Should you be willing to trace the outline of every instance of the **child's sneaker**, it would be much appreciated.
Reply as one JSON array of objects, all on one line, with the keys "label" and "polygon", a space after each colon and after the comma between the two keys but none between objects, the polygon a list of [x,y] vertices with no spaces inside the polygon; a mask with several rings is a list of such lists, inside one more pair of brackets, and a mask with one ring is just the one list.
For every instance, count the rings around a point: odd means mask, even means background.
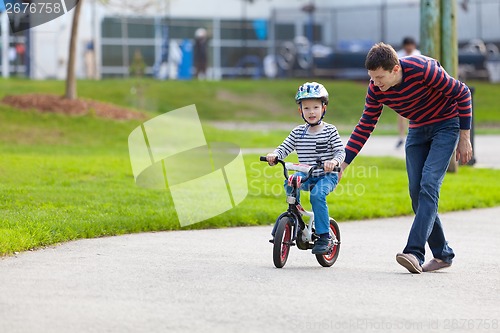
[{"label": "child's sneaker", "polygon": [[326,254],[331,246],[333,244],[331,238],[321,237],[315,241],[314,246],[312,249],[312,253],[315,254]]}]

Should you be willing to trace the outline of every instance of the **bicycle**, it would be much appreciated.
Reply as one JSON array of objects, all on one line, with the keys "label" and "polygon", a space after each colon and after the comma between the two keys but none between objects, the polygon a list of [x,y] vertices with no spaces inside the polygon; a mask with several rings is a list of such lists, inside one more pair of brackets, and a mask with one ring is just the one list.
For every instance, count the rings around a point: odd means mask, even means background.
[{"label": "bicycle", "polygon": [[[277,218],[271,233],[273,237],[269,242],[273,244],[273,261],[276,268],[281,268],[285,265],[288,258],[290,247],[295,245],[301,250],[309,250],[313,248],[315,240],[319,238],[314,229],[314,213],[310,211],[306,211],[300,204],[297,199],[297,195],[301,184],[307,181],[312,175],[315,170],[323,168],[323,164],[319,160],[315,166],[288,162],[276,158],[275,162],[281,164],[283,167],[285,178],[293,188],[292,194],[287,197],[288,209]],[[316,258],[319,264],[324,267],[331,267],[336,261],[338,257],[341,243],[340,238],[340,230],[336,221],[330,217],[330,236],[332,239],[331,245],[326,254],[316,254]],[[288,170],[293,171],[307,173],[306,177],[303,178],[295,173],[289,177]],[[309,223],[305,223],[301,216],[309,216]],[[340,173],[340,167],[336,166],[332,172]],[[267,162],[266,156],[261,156],[259,160]]]}]

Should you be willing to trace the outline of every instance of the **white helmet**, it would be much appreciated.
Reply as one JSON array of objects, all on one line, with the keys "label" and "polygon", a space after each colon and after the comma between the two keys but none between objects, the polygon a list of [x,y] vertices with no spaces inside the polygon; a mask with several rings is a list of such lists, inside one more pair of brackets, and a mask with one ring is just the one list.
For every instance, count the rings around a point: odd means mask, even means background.
[{"label": "white helmet", "polygon": [[306,82],[298,88],[295,98],[297,104],[299,104],[302,100],[307,99],[320,99],[326,105],[328,104],[329,96],[328,92],[325,87],[321,84],[316,82]]}]

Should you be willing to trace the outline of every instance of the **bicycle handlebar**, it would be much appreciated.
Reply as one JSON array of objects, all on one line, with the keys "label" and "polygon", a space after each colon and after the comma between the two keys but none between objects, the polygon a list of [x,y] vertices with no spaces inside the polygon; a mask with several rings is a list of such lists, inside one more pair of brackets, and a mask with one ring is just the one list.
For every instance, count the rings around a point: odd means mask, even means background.
[{"label": "bicycle handlebar", "polygon": [[[307,173],[306,177],[302,179],[302,183],[308,180],[311,176],[314,171],[323,168],[323,162],[319,160],[318,160],[316,165],[312,166],[311,167]],[[283,166],[284,174],[285,179],[289,179],[288,170],[286,166],[286,162],[276,157],[275,162],[275,164],[280,164]],[[340,166],[335,166],[333,170],[332,171],[333,173],[337,173],[341,172],[341,170]],[[267,162],[267,157],[265,156],[260,156],[260,161]]]}]

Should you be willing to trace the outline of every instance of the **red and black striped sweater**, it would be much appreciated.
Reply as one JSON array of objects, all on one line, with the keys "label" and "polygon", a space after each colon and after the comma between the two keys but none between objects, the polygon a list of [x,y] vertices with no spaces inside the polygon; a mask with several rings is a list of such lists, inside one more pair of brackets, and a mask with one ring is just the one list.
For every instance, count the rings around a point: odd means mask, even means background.
[{"label": "red and black striped sweater", "polygon": [[419,127],[449,119],[455,117],[459,117],[461,129],[470,129],[472,112],[471,96],[469,88],[463,83],[451,77],[435,59],[423,56],[410,56],[399,59],[403,75],[402,83],[382,92],[371,80],[368,88],[364,110],[359,122],[352,133],[346,147],[346,155],[345,162],[349,164],[357,155],[375,128],[383,109],[383,105],[387,105],[402,116],[410,120],[410,128]]}]

